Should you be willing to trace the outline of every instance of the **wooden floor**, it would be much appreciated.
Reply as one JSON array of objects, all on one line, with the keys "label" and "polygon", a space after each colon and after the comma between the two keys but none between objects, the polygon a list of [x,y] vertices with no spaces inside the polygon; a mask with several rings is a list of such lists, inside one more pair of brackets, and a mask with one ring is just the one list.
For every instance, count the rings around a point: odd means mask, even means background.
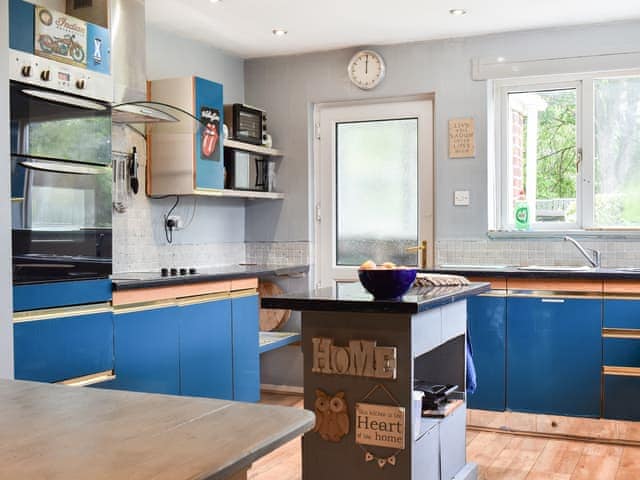
[{"label": "wooden floor", "polygon": [[[511,435],[506,433],[495,433],[467,431],[467,459],[479,465],[479,479],[484,480],[640,480],[640,447],[626,447],[602,444]],[[301,480],[301,457],[300,440],[296,439],[257,461],[249,472],[248,479],[253,480]],[[262,402],[272,404],[302,407],[302,400],[301,396],[267,394],[263,394]]]}]

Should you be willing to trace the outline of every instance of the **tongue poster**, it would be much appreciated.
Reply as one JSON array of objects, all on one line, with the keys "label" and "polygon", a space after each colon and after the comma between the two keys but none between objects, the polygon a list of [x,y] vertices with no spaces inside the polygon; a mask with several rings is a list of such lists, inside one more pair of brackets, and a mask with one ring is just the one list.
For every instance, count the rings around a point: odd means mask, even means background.
[{"label": "tongue poster", "polygon": [[35,53],[40,56],[81,67],[86,68],[87,64],[87,23],[81,20],[45,7],[37,6],[35,14]]},{"label": "tongue poster", "polygon": [[219,152],[220,122],[220,113],[218,109],[207,106],[202,106],[200,112],[200,119],[202,124],[201,133],[201,158],[205,160],[219,160],[220,158]]}]

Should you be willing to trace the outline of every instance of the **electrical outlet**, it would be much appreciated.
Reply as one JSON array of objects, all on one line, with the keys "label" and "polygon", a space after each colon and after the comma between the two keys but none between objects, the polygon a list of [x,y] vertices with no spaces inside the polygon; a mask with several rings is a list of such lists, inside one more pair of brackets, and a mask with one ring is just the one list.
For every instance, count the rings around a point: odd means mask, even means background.
[{"label": "electrical outlet", "polygon": [[469,206],[470,204],[470,193],[467,189],[463,191],[455,191],[454,194],[454,206]]},{"label": "electrical outlet", "polygon": [[167,227],[171,230],[179,230],[183,228],[182,220],[180,216],[176,215],[172,215],[167,218]]}]

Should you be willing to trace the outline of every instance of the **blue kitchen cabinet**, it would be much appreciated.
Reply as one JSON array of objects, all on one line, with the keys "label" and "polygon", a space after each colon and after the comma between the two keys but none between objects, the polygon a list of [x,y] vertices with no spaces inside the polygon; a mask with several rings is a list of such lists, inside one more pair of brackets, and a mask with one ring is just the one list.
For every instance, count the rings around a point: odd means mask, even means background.
[{"label": "blue kitchen cabinet", "polygon": [[475,392],[467,396],[467,403],[470,408],[499,411],[504,411],[506,403],[505,397],[506,353],[506,294],[492,293],[491,294],[474,296],[467,300],[467,312],[468,334],[472,344],[473,356],[477,374],[477,388]]},{"label": "blue kitchen cabinet", "polygon": [[14,322],[14,359],[16,379],[46,382],[55,382],[105,371],[113,369],[114,356],[113,349],[113,327],[111,311],[107,306],[88,306],[82,308],[28,312],[15,315]]},{"label": "blue kitchen cabinet", "polygon": [[183,395],[210,397],[225,399],[234,399],[234,394],[232,372],[232,337],[231,300],[226,299],[210,302],[187,305],[179,307],[180,338],[180,390]]},{"label": "blue kitchen cabinet", "polygon": [[603,384],[604,392],[603,414],[604,418],[623,420],[632,420],[636,421],[640,419],[640,381],[640,377],[636,376],[612,375],[604,375],[604,379]]},{"label": "blue kitchen cabinet", "polygon": [[[607,337],[603,339],[603,363],[605,366],[624,367],[629,367],[638,368],[638,373],[640,373],[640,338],[621,338]],[[637,334],[640,336],[640,329]],[[636,400],[640,401],[640,397]]]},{"label": "blue kitchen cabinet", "polygon": [[170,306],[168,307],[151,307],[140,309],[129,309],[114,313],[114,341],[116,381],[112,384],[113,388],[154,393],[180,394],[179,342],[179,307]]},{"label": "blue kitchen cabinet", "polygon": [[604,328],[630,329],[636,329],[640,330],[640,299],[624,298],[609,299],[605,298],[603,309],[603,324]]},{"label": "blue kitchen cabinet", "polygon": [[[603,417],[611,419],[640,421],[640,300],[636,298],[605,298],[603,311],[604,315],[603,324],[605,329],[618,329],[606,331],[603,340],[603,363],[604,367],[603,384]],[[608,374],[608,367],[616,367],[616,374]]]},{"label": "blue kitchen cabinet", "polygon": [[232,298],[233,338],[233,387],[235,400],[256,402],[260,399],[259,326],[259,319],[258,294],[248,296]]},{"label": "blue kitchen cabinet", "polygon": [[507,304],[507,408],[515,411],[591,417],[600,417],[602,349],[601,335],[602,321],[602,300],[598,298],[523,297],[509,296]]}]

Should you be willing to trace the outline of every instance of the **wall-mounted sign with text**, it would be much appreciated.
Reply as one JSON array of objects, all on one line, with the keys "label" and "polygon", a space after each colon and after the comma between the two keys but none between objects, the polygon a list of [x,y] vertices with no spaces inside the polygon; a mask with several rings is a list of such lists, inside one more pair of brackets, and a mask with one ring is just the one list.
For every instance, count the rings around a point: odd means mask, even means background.
[{"label": "wall-mounted sign with text", "polygon": [[449,120],[449,158],[467,158],[475,156],[475,131],[473,118],[461,118],[459,119],[453,119]]},{"label": "wall-mounted sign with text", "polygon": [[397,357],[396,347],[382,346],[377,346],[375,341],[363,340],[353,340],[348,342],[348,346],[336,346],[331,338],[315,337],[311,340],[313,344],[313,361],[312,372],[316,373],[370,377],[384,379],[396,379]]},{"label": "wall-mounted sign with text", "polygon": [[382,405],[363,403],[356,403],[355,414],[355,440],[357,444],[384,447],[402,450],[405,448],[405,408],[397,406]]}]

